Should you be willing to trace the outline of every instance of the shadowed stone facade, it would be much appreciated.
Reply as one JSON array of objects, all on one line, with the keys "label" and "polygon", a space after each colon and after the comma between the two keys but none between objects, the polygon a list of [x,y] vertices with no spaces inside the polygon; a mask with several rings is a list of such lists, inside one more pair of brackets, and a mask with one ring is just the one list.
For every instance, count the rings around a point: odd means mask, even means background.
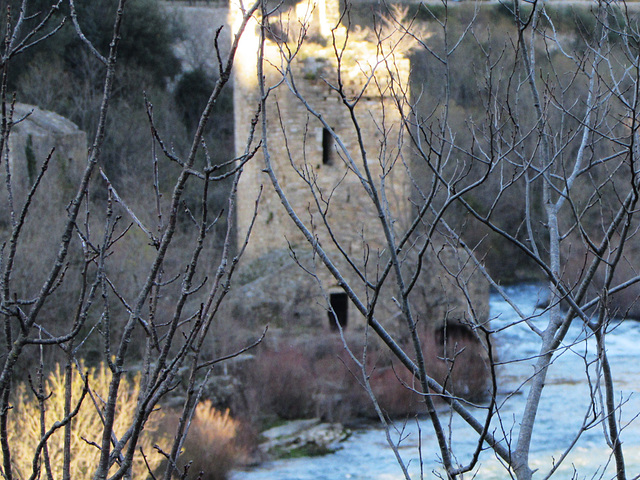
[{"label": "shadowed stone facade", "polygon": [[[87,155],[87,140],[86,133],[82,131],[71,121],[51,111],[46,111],[31,105],[16,103],[13,115],[13,125],[8,141],[8,163],[12,186],[12,193],[16,207],[20,209],[46,158],[52,154],[45,180],[46,184],[52,186],[47,188],[46,194],[48,207],[55,209],[60,206],[60,202],[66,202],[70,190],[75,188]],[[2,188],[7,188],[3,177]],[[2,177],[7,174],[3,166]],[[2,198],[7,198],[4,192]]]}]

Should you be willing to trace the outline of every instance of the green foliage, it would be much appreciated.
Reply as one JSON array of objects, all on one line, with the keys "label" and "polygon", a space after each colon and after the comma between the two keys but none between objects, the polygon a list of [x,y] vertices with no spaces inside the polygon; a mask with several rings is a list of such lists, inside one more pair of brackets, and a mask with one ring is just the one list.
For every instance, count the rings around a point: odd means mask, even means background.
[{"label": "green foliage", "polygon": [[203,109],[206,104],[215,85],[215,80],[201,68],[185,73],[180,79],[175,87],[174,96],[176,104],[180,112],[186,127],[190,131],[195,129]]},{"label": "green foliage", "polygon": [[[171,25],[169,19],[158,6],[155,0],[132,0],[127,3],[119,46],[119,64],[123,64],[128,68],[135,67],[140,68],[150,73],[155,82],[161,83],[179,73],[180,64],[172,49],[172,44],[178,33],[177,27]],[[69,17],[69,7],[65,1],[56,12],[43,34],[51,31],[65,20],[63,28],[52,37],[28,50],[12,67],[12,84],[18,85],[21,76],[37,58],[43,54],[51,61],[57,58],[63,59],[65,71],[72,73],[77,80],[88,75],[86,65],[89,54],[86,47],[77,36]],[[112,33],[114,15],[117,3],[110,0],[78,0],[76,4],[78,21],[85,35],[104,57],[108,54]],[[30,3],[31,7],[30,16],[27,26],[32,27],[42,20],[51,8],[51,0],[38,0]],[[19,11],[16,0],[9,3],[15,3],[11,11]]]},{"label": "green foliage", "polygon": [[437,3],[432,4],[421,4],[418,8],[417,13],[417,17],[422,21],[430,22],[430,21],[443,19],[447,10],[443,4]]},{"label": "green foliage", "polygon": [[496,7],[496,13],[499,15],[509,19],[513,19],[515,5],[513,0],[501,0]]},{"label": "green foliage", "polygon": [[[148,120],[145,110],[143,92],[154,103],[156,120],[165,140],[181,153],[186,149],[183,122],[179,119],[169,91],[168,81],[180,72],[180,63],[173,51],[173,45],[179,38],[180,30],[175,24],[153,0],[132,0],[127,2],[119,48],[118,69],[108,122],[109,133],[102,151],[102,162],[106,171],[120,189],[125,176],[143,169],[142,162],[148,159],[147,153],[150,139]],[[89,51],[76,35],[71,20],[67,18],[64,27],[47,41],[32,48],[10,67],[10,82],[17,91],[19,101],[52,110],[70,119],[86,132],[93,131],[98,119],[97,114],[102,94],[102,74],[105,67]],[[116,2],[109,0],[78,0],[76,4],[79,22],[85,35],[103,55],[107,55],[111,39]],[[38,0],[30,12],[33,16],[31,23],[41,21],[50,7],[49,0]],[[65,1],[57,13],[50,29],[69,13],[69,7]]]},{"label": "green foliage", "polygon": [[[219,165],[227,162],[234,157],[233,129],[234,125],[233,114],[233,95],[231,89],[225,88],[213,106],[211,114],[211,120],[207,125],[204,137],[204,142],[207,147],[206,152],[201,148],[197,159],[198,165],[203,165],[205,161],[205,154],[213,165]],[[202,113],[216,84],[216,77],[208,72],[203,68],[198,68],[182,75],[175,87],[173,94],[173,100],[175,107],[175,112],[189,134],[195,132]],[[210,191],[209,198],[209,208],[213,215],[217,215],[226,208],[231,179],[215,183],[215,190]],[[197,215],[201,210],[201,192],[200,187],[195,188],[187,186],[184,197],[185,204],[191,212]],[[223,216],[219,221],[220,233],[224,231],[227,219]],[[189,221],[183,227],[191,225]],[[220,237],[220,243],[224,238]]]},{"label": "green foliage", "polygon": [[[203,68],[197,68],[182,75],[174,90],[174,100],[186,127],[189,131],[193,131],[197,126],[198,122],[216,83],[216,77],[212,75]],[[213,107],[212,116],[217,121],[209,123],[210,135],[207,140],[209,143],[214,142],[218,144],[217,149],[211,149],[211,154],[215,155],[216,151],[222,151],[226,160],[232,151],[232,144],[225,145],[225,148],[220,148],[220,141],[226,138],[231,138],[233,134],[233,97],[231,89],[225,89]]]},{"label": "green foliage", "polygon": [[[155,0],[135,0],[127,3],[122,32],[122,37],[118,48],[120,60],[131,66],[135,66],[151,73],[152,77],[157,81],[173,77],[180,71],[180,64],[172,49],[172,42],[176,40],[176,29],[172,27]],[[111,40],[112,30],[111,20],[114,16],[116,3],[110,0],[83,0],[77,3],[78,15],[81,24],[87,36],[101,52],[107,52]],[[74,50],[79,47],[77,39],[67,46],[66,55],[72,58]]]},{"label": "green foliage", "polygon": [[[103,163],[112,180],[117,182],[127,171],[140,169],[139,163],[148,149],[149,141],[149,128],[143,100],[143,91],[157,104],[155,111],[158,117],[171,115],[173,104],[157,98],[168,97],[168,81],[180,72],[180,63],[173,50],[173,43],[179,39],[179,29],[153,0],[129,0],[126,5],[118,54],[118,72],[109,117],[109,135],[103,150]],[[10,85],[18,91],[18,100],[52,110],[72,120],[83,130],[89,132],[95,128],[98,109],[102,94],[102,75],[105,66],[92,55],[76,34],[69,15],[69,4],[63,2],[46,31],[50,31],[66,17],[64,27],[45,42],[36,45],[14,62],[9,70]],[[114,15],[117,3],[110,0],[77,0],[76,4],[79,23],[85,35],[103,55],[107,56],[112,35]],[[32,26],[43,19],[52,6],[50,0],[37,0],[32,6],[27,27]],[[171,131],[165,132],[167,143],[182,147],[175,139],[183,134],[182,122],[172,119],[166,123],[172,125]]]}]

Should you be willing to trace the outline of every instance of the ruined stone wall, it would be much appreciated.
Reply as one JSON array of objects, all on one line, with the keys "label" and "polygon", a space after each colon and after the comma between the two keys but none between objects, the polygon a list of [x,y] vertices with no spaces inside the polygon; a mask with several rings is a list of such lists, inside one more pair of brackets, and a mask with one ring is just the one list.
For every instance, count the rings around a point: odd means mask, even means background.
[{"label": "ruined stone wall", "polygon": [[[12,128],[8,143],[8,162],[12,183],[12,192],[16,206],[21,206],[47,157],[53,151],[44,183],[47,207],[55,208],[68,201],[69,193],[76,185],[83,168],[87,153],[87,136],[73,122],[53,112],[41,110],[35,106],[17,103],[13,117],[15,124]],[[6,199],[5,182],[3,178],[2,185],[2,196]],[[2,177],[7,171],[2,167]]]}]

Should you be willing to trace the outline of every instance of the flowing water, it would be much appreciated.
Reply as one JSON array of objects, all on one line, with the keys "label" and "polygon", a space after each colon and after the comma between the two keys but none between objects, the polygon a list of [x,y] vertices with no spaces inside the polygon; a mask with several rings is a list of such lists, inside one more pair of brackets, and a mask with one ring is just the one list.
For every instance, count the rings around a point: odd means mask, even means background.
[{"label": "flowing water", "polygon": [[[544,478],[569,445],[573,442],[584,421],[592,418],[590,386],[586,380],[588,372],[593,387],[596,382],[595,341],[587,338],[576,321],[566,338],[564,347],[550,368],[533,434],[530,465],[539,471],[533,478]],[[404,478],[382,428],[371,429],[355,432],[336,453],[320,457],[280,460],[266,463],[252,470],[235,472],[232,480],[321,480],[358,479],[387,480]],[[620,406],[619,413],[623,427],[622,436],[628,479],[640,474],[640,419],[635,418],[640,412],[640,396],[636,391],[640,384],[640,323],[631,321],[613,323],[607,338],[607,349],[615,380],[616,399]],[[518,435],[518,421],[526,400],[526,387],[519,389],[533,371],[534,358],[539,349],[539,339],[523,322],[496,333],[495,342],[501,363],[498,374],[500,415],[492,422],[492,431],[507,444]],[[440,467],[437,444],[429,420],[394,424],[392,437],[413,478],[439,478]],[[595,424],[581,435],[569,456],[561,464],[554,477],[560,479],[614,478],[615,470],[609,449],[604,439],[602,424]],[[457,460],[462,464],[468,463],[476,447],[476,435],[463,421],[443,410],[443,419],[451,436]],[[543,328],[548,318],[534,307],[544,295],[537,285],[518,285],[506,290],[523,312],[533,316],[533,322]],[[489,450],[484,450],[476,468],[464,477],[482,480],[505,480],[511,478],[502,465]],[[508,304],[496,294],[492,294],[490,302],[493,329],[513,324],[519,318]],[[478,408],[474,413],[482,422],[487,411]]]}]

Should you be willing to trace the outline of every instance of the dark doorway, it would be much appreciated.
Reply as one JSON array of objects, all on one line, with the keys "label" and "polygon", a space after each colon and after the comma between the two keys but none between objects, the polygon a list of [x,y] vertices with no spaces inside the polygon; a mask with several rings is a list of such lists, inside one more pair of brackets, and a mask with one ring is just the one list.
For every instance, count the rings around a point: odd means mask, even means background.
[{"label": "dark doorway", "polygon": [[470,341],[477,340],[471,328],[465,324],[454,322],[450,322],[437,329],[435,333],[436,337],[436,341],[438,344],[443,346],[447,343],[452,344],[459,341]]},{"label": "dark doorway", "polygon": [[[348,297],[346,293],[342,292],[330,294],[330,302],[332,310],[328,312],[330,327],[334,330],[338,330],[338,326],[335,319],[343,329],[346,328],[348,320]],[[333,316],[335,311],[335,317]]]},{"label": "dark doorway", "polygon": [[443,358],[455,359],[456,355],[469,346],[478,344],[479,342],[470,326],[461,323],[451,322],[435,330],[435,339],[438,345],[443,348]]},{"label": "dark doorway", "polygon": [[332,165],[334,162],[334,141],[333,137],[330,132],[327,128],[323,128],[322,139],[322,157],[323,165]]}]

